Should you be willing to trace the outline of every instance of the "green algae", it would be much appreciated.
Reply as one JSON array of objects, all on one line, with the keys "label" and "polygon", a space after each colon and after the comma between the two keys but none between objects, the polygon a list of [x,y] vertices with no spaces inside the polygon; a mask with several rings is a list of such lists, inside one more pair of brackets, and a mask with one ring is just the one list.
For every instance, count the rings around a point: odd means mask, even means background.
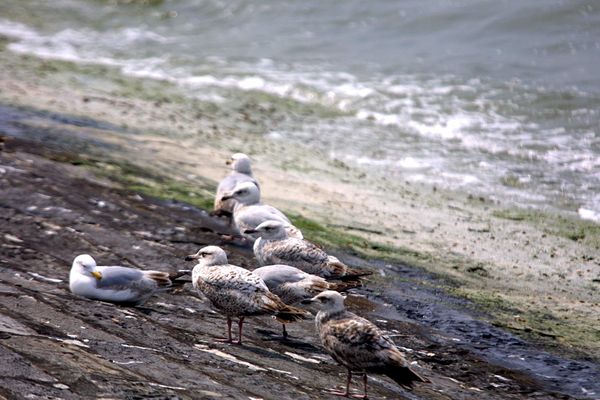
[{"label": "green algae", "polygon": [[540,343],[554,349],[560,353],[571,352],[580,356],[591,357],[600,361],[600,327],[590,323],[589,319],[572,314],[565,317],[557,315],[548,309],[539,309],[531,307],[525,304],[513,301],[505,296],[490,291],[459,287],[446,289],[450,294],[470,300],[477,309],[487,314],[494,325],[511,331],[528,340]]},{"label": "green algae", "polygon": [[[595,356],[600,350],[599,331],[587,317],[573,313],[565,317],[520,301],[510,294],[499,295],[485,285],[484,279],[493,279],[485,265],[458,255],[447,254],[443,257],[374,241],[350,232],[350,229],[319,222],[300,214],[288,213],[293,224],[301,230],[306,238],[332,251],[341,251],[366,259],[374,259],[410,265],[434,273],[437,279],[431,284],[451,295],[469,300],[475,308],[485,313],[495,325],[507,329],[524,338],[542,343],[560,352],[569,351],[578,354],[586,352]],[[55,160],[86,168],[98,176],[108,179],[126,189],[159,199],[180,201],[207,210],[212,208],[215,182],[195,177],[194,182],[178,181],[146,166],[142,167],[131,162],[98,156],[81,156],[68,153],[61,153],[50,157]],[[509,214],[505,211],[495,213],[496,217],[507,216],[522,221],[532,218],[531,214],[512,209]],[[380,290],[394,284],[392,280],[382,278],[375,274],[370,279],[372,285]],[[593,226],[577,224],[577,228],[584,226],[586,236],[595,233]]]},{"label": "green algae", "polygon": [[[485,275],[486,267],[467,259],[449,254],[442,257],[402,247],[376,242],[350,232],[351,230],[318,222],[300,215],[292,215],[292,222],[301,229],[307,238],[329,249],[345,251],[364,258],[377,259],[416,266],[439,275],[441,288],[471,301],[494,318],[494,322],[521,335],[541,338],[587,350],[591,343],[598,343],[598,331],[585,321],[565,321],[549,313],[527,309],[521,304],[496,295],[486,289],[454,290],[459,285],[480,288],[490,277]],[[276,96],[252,91],[241,94],[237,100],[224,109],[219,105],[189,98],[181,94],[176,86],[168,82],[123,76],[117,68],[89,64],[84,65],[54,60],[45,60],[11,53],[10,60],[0,56],[0,66],[8,64],[13,69],[11,77],[17,76],[26,81],[32,76],[56,87],[66,83],[68,87],[91,88],[111,96],[152,101],[158,107],[173,105],[194,111],[197,118],[209,116],[221,126],[233,118],[249,118],[250,133],[261,133],[282,115],[282,109],[299,118],[310,118],[314,115],[321,117],[331,113],[333,117],[337,113],[327,108],[316,110],[293,100],[284,101]],[[161,199],[182,201],[204,209],[212,209],[214,182],[175,180],[128,162],[98,157],[70,159],[66,156],[62,161],[81,166],[130,190]],[[541,227],[544,232],[575,241],[594,244],[599,249],[600,234],[598,225],[573,218],[558,216],[539,211],[516,209],[491,211],[494,217],[527,223]],[[10,41],[0,38],[0,50]],[[474,203],[483,202],[483,198],[468,198]],[[253,119],[253,112],[263,116],[262,120]],[[515,314],[524,320],[515,320]]]},{"label": "green algae", "polygon": [[335,250],[344,251],[366,259],[376,259],[394,263],[404,263],[418,266],[422,266],[421,262],[432,259],[430,255],[399,246],[394,246],[367,239],[361,236],[347,232],[347,230],[322,224],[316,221],[295,213],[288,213],[291,223],[302,231],[305,238],[322,246]]},{"label": "green algae", "polygon": [[583,220],[577,217],[548,212],[540,210],[522,209],[516,208],[514,209],[505,209],[495,210],[491,213],[494,217],[517,221],[522,221],[530,223],[534,226],[541,228],[547,234],[557,236],[584,243],[590,245],[596,249],[600,249],[600,224],[589,221]]},{"label": "green algae", "polygon": [[212,189],[216,184],[208,180],[201,182],[197,181],[193,183],[176,181],[158,173],[150,171],[147,167],[143,168],[130,162],[74,155],[62,153],[49,157],[53,160],[87,168],[98,176],[118,184],[126,189],[163,200],[177,200],[205,210],[213,209],[213,196]]}]

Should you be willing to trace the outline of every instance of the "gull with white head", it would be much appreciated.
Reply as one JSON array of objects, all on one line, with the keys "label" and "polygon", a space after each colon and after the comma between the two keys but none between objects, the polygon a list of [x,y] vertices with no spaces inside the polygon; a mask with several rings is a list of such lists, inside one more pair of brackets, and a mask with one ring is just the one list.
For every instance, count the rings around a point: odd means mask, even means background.
[{"label": "gull with white head", "polygon": [[284,224],[279,221],[271,220],[262,223],[254,229],[246,230],[245,233],[259,236],[253,247],[255,256],[261,266],[275,264],[283,264],[295,267],[307,273],[330,279],[352,280],[358,281],[360,277],[372,274],[371,271],[351,269],[335,257],[330,255],[314,244],[304,239],[290,236]]},{"label": "gull with white head", "polygon": [[232,336],[231,329],[233,317],[238,318],[238,339],[236,343],[241,344],[244,318],[248,316],[270,315],[275,316],[277,320],[283,323],[292,322],[304,318],[308,312],[301,309],[286,305],[278,296],[271,292],[259,276],[243,268],[229,264],[224,250],[216,246],[206,246],[193,255],[187,256],[186,260],[198,260],[198,264],[192,270],[192,281],[194,288],[203,293],[211,302],[214,307],[227,317],[228,337],[222,341],[232,344]]},{"label": "gull with white head", "polygon": [[[291,305],[297,304],[303,300],[309,299],[326,290],[345,291],[358,286],[358,282],[328,282],[324,278],[304,272],[297,268],[287,265],[268,265],[253,270],[253,273],[261,277],[271,292],[279,296],[284,303]],[[283,336],[288,337],[285,324],[283,324]]]},{"label": "gull with white head", "polygon": [[151,296],[159,290],[169,288],[172,284],[169,273],[160,271],[144,270],[120,266],[97,266],[95,261],[90,255],[82,254],[74,259],[70,273],[69,284],[71,292],[79,296],[91,299],[127,305],[141,305]]},{"label": "gull with white head", "polygon": [[273,220],[281,222],[290,235],[294,237],[302,238],[302,234],[299,229],[293,226],[290,221],[281,211],[274,207],[260,202],[260,193],[256,185],[249,182],[244,182],[237,185],[231,192],[224,194],[223,199],[233,199],[236,203],[233,210],[233,219],[238,230],[247,240],[254,241],[254,237],[250,235],[246,235],[245,232],[256,228],[262,223],[269,220]]},{"label": "gull with white head", "polygon": [[220,182],[217,188],[214,204],[214,213],[218,215],[228,214],[232,214],[235,205],[235,201],[231,199],[227,199],[223,200],[223,196],[227,193],[231,192],[238,184],[245,182],[253,183],[257,189],[259,198],[260,200],[260,188],[258,183],[253,176],[252,172],[250,159],[246,154],[240,153],[234,153],[227,162],[228,165],[231,165],[232,171],[224,178]]},{"label": "gull with white head", "polygon": [[429,382],[410,368],[404,356],[389,337],[385,336],[381,330],[368,320],[346,310],[344,304],[344,298],[340,293],[333,291],[324,291],[310,300],[305,300],[304,303],[311,304],[320,309],[315,318],[316,330],[322,344],[327,352],[340,364],[347,368],[348,373],[345,392],[333,390],[328,393],[346,397],[350,397],[350,385],[353,372],[358,372],[363,374],[364,395],[360,396],[353,395],[367,400],[367,373],[376,373],[386,375],[405,388],[410,389],[415,382]]}]

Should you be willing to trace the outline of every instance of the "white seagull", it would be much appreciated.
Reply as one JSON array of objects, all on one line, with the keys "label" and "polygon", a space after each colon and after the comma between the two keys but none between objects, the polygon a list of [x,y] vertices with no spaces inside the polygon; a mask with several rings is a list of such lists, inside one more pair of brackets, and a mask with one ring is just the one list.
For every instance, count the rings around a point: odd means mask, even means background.
[{"label": "white seagull", "polygon": [[226,163],[231,166],[232,170],[226,177],[221,180],[217,188],[214,204],[214,209],[213,213],[217,215],[228,214],[232,214],[235,205],[235,201],[229,199],[223,200],[223,195],[232,191],[239,183],[246,182],[252,183],[256,186],[260,196],[260,188],[258,183],[253,176],[251,168],[251,163],[250,159],[246,154],[240,153],[234,153]]},{"label": "white seagull", "polygon": [[158,290],[169,288],[172,284],[169,273],[160,271],[144,270],[120,266],[97,266],[95,261],[90,255],[82,254],[74,259],[70,273],[69,284],[71,292],[77,295],[91,299],[127,305],[141,305]]},{"label": "white seagull", "polygon": [[231,199],[236,201],[233,211],[233,219],[240,234],[244,237],[252,242],[256,238],[245,234],[245,231],[256,229],[261,223],[269,220],[273,220],[281,222],[292,237],[302,238],[302,234],[299,229],[293,226],[290,221],[281,211],[274,207],[260,202],[260,192],[257,186],[250,182],[242,182],[235,187],[232,191],[223,195],[222,199],[227,200]]}]

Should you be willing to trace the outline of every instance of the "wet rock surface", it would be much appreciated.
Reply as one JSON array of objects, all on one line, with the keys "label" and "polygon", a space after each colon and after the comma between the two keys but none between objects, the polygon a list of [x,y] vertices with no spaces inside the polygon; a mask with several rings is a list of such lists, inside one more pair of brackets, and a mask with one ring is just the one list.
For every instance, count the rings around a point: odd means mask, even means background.
[{"label": "wet rock surface", "polygon": [[[280,325],[270,318],[248,318],[244,346],[213,343],[213,338],[225,335],[225,320],[186,283],[153,297],[141,308],[130,308],[78,298],[68,291],[68,273],[74,256],[88,252],[102,265],[117,264],[168,271],[192,267],[182,259],[205,244],[219,244],[227,251],[231,263],[251,269],[257,266],[249,249],[225,243],[215,232],[226,232],[226,223],[211,218],[203,211],[181,203],[160,201],[107,185],[80,168],[49,160],[51,151],[41,143],[5,137],[0,164],[0,398],[127,398],[190,399],[194,398],[285,399],[335,398],[322,390],[343,384],[346,372],[323,352],[315,335],[312,319],[287,326],[292,339],[281,340]],[[413,282],[434,279],[408,267],[353,259],[350,255],[338,254],[344,260],[366,265],[387,275],[401,274],[414,280],[392,288],[371,283],[348,298],[349,307],[390,332],[394,341],[406,351],[418,372],[433,381],[406,392],[384,376],[370,377],[370,399],[499,399],[595,397],[593,384],[580,388],[594,372],[594,364],[572,361],[571,374],[546,371],[547,379],[521,365],[504,358],[505,352],[495,352],[494,346],[512,340],[521,348],[548,359],[547,368],[554,363],[557,371],[570,361],[551,356],[507,334],[499,340],[501,331],[472,318],[469,322],[460,302]],[[353,389],[361,390],[358,378]]]}]

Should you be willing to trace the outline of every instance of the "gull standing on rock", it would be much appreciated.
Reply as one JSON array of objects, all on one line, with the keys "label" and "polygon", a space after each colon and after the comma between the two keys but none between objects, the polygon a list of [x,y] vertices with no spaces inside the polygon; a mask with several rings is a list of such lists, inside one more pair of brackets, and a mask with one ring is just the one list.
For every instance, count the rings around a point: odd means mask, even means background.
[{"label": "gull standing on rock", "polygon": [[372,271],[363,271],[350,268],[335,257],[331,256],[311,242],[303,239],[290,236],[281,222],[277,221],[267,221],[260,224],[256,229],[246,230],[245,234],[256,234],[260,236],[254,243],[254,253],[260,265],[283,264],[295,267],[307,273],[319,276],[328,279],[337,279],[358,281],[360,277],[372,274]]},{"label": "gull standing on rock", "polygon": [[213,213],[217,215],[232,214],[235,205],[235,201],[229,199],[223,200],[223,195],[234,190],[237,185],[243,182],[249,182],[255,184],[258,191],[260,200],[260,188],[258,183],[253,176],[251,168],[251,163],[250,159],[246,154],[240,153],[235,153],[227,163],[231,165],[232,171],[224,178],[220,182],[217,188],[214,204],[214,209]]},{"label": "gull standing on rock", "polygon": [[98,300],[120,304],[137,306],[142,304],[157,291],[168,288],[172,285],[169,273],[160,271],[144,270],[120,266],[97,266],[95,260],[89,255],[83,254],[76,257],[70,271],[69,284],[71,292],[77,295],[91,299]]},{"label": "gull standing on rock", "polygon": [[403,355],[397,348],[391,339],[387,337],[371,322],[355,314],[345,310],[343,296],[336,291],[324,291],[310,300],[305,300],[304,303],[313,304],[320,309],[315,319],[316,330],[322,344],[335,361],[347,368],[348,374],[345,393],[334,390],[328,393],[347,397],[351,395],[349,389],[353,371],[363,373],[364,395],[359,397],[367,400],[367,373],[372,372],[386,375],[405,388],[410,389],[415,382],[429,382],[410,369],[408,364]]},{"label": "gull standing on rock", "polygon": [[281,222],[292,237],[302,238],[302,234],[299,229],[293,226],[288,218],[278,209],[269,205],[260,203],[260,191],[256,186],[250,182],[242,182],[236,186],[234,190],[223,195],[222,199],[227,200],[231,199],[236,201],[233,211],[233,218],[239,232],[248,240],[254,241],[254,237],[245,234],[245,231],[256,229],[262,223],[269,220],[273,220]]},{"label": "gull standing on rock", "polygon": [[270,315],[275,316],[277,320],[283,323],[292,322],[303,318],[308,314],[304,310],[286,305],[278,296],[270,292],[268,288],[259,276],[243,268],[229,264],[225,251],[216,246],[208,246],[199,250],[196,254],[187,256],[186,260],[198,260],[198,264],[192,270],[192,282],[194,287],[205,295],[218,310],[227,316],[228,338],[222,341],[232,343],[231,325],[233,317],[237,317],[239,334],[237,344],[242,344],[242,334],[243,324],[245,316]]},{"label": "gull standing on rock", "polygon": [[[255,274],[262,278],[269,290],[279,296],[284,303],[291,305],[301,302],[303,300],[310,299],[322,292],[327,290],[344,291],[358,286],[357,282],[328,282],[324,278],[310,274],[288,265],[268,265],[252,270]],[[283,323],[283,337],[288,336],[285,325]]]}]

